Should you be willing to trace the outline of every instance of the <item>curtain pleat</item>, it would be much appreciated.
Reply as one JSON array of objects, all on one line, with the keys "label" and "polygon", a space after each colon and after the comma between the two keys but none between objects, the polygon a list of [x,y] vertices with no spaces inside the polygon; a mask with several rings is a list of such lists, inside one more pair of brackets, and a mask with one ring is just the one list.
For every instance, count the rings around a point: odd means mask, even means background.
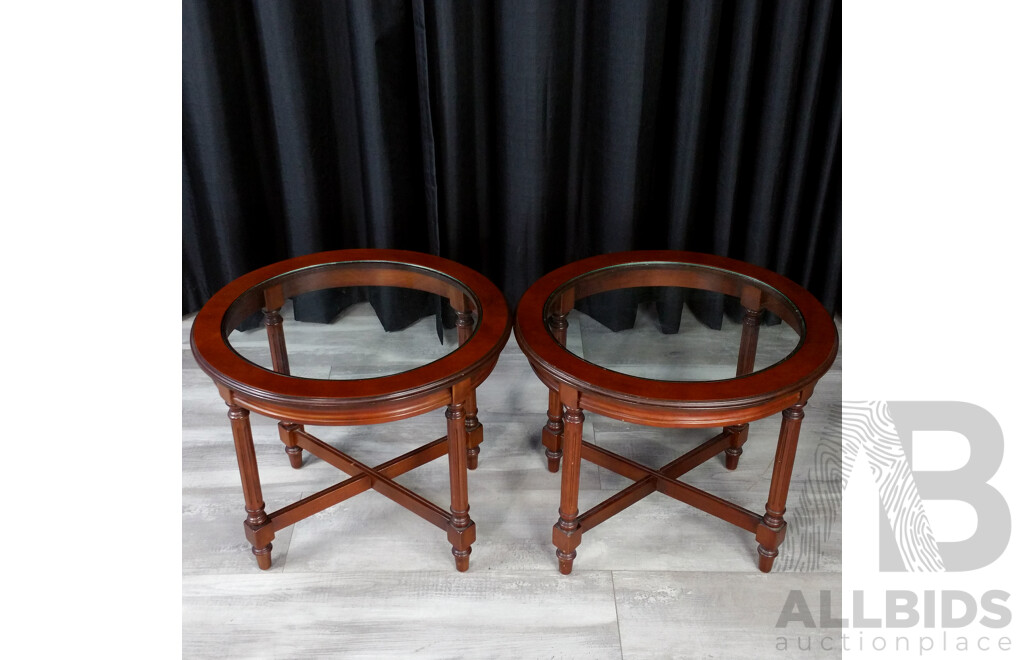
[{"label": "curtain pleat", "polygon": [[[726,255],[776,270],[806,287],[833,312],[841,307],[841,126],[840,13],[835,2],[593,1],[500,0],[484,3],[449,0],[359,0],[292,3],[184,0],[183,19],[183,311],[193,311],[229,280],[273,261],[321,250],[359,247],[402,248],[438,254],[477,269],[501,287],[511,304],[543,273],[585,256],[631,249],[672,248]],[[740,311],[719,296],[663,290],[626,290],[582,302],[582,307],[613,329],[631,327],[639,303],[654,301],[663,331],[675,332],[685,305],[712,328]],[[296,315],[304,320],[332,320],[346,305],[369,299],[388,329],[403,327],[422,314],[439,314],[438,301],[421,296],[377,291],[335,291],[295,300]]]}]

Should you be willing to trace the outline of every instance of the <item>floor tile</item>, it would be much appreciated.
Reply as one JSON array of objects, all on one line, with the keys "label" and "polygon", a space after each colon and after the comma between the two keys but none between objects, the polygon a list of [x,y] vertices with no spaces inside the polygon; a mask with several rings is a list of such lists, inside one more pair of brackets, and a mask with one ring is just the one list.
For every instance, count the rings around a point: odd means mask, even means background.
[{"label": "floor tile", "polygon": [[323,573],[187,576],[183,582],[183,655],[190,658],[325,657],[366,658],[558,658],[621,659],[611,574],[603,572],[581,573],[569,581],[556,573],[506,572],[457,574],[453,571],[418,570],[381,575],[364,571]]},{"label": "floor tile", "polygon": [[[839,589],[841,565],[841,527],[830,455],[835,443],[833,421],[841,392],[841,362],[821,380],[806,411],[788,505],[789,530],[772,574],[758,572],[754,536],[657,492],[584,535],[571,576],[558,574],[551,529],[558,519],[561,473],[548,473],[541,438],[549,395],[513,338],[504,348],[494,371],[478,390],[479,416],[485,428],[478,469],[468,474],[470,514],[478,528],[468,573],[457,574],[445,533],[375,491],[368,491],[281,531],[274,540],[272,569],[260,572],[243,533],[244,505],[227,410],[213,383],[197,365],[187,344],[193,314],[182,321],[182,510],[183,640],[185,657],[421,657],[518,658],[773,657],[776,617],[789,589]],[[266,509],[270,512],[345,479],[345,475],[306,451],[301,470],[291,469],[274,421],[254,413],[250,417]],[[682,479],[758,512],[763,510],[779,426],[777,416],[752,424],[739,469],[727,472],[718,456]],[[377,465],[445,434],[443,409],[410,420],[365,427],[307,427],[308,432],[364,463]],[[716,432],[711,429],[658,429],[587,414],[583,438],[651,466],[661,466]],[[449,503],[447,459],[443,457],[395,479],[446,509]],[[586,462],[580,474],[580,510],[587,510],[631,482]],[[294,330],[288,338],[298,360],[308,360],[309,369],[325,366],[316,345]],[[584,336],[570,327],[569,347],[584,351]],[[249,337],[254,351],[264,346],[265,336],[258,328]],[[799,657],[833,657],[802,652]]]},{"label": "floor tile", "polygon": [[835,608],[830,610],[835,617],[840,617],[841,576],[837,573],[750,574],[723,572],[642,572],[614,572],[617,611],[624,658],[638,659],[657,658],[697,659],[712,658],[840,658],[840,630],[825,628],[805,629],[802,624],[794,623],[777,627],[791,590],[798,590],[817,620],[822,591],[828,591]]}]

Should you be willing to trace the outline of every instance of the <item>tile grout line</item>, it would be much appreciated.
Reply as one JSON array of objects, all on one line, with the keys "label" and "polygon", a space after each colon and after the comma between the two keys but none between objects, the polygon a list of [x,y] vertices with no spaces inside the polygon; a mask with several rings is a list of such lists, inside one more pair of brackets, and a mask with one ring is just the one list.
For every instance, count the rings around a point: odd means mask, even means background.
[{"label": "tile grout line", "polygon": [[617,595],[614,577],[614,571],[609,571],[612,585],[613,595],[613,604],[615,608],[616,627],[620,650],[620,658],[624,659],[624,651],[622,642],[620,621],[617,604]]}]

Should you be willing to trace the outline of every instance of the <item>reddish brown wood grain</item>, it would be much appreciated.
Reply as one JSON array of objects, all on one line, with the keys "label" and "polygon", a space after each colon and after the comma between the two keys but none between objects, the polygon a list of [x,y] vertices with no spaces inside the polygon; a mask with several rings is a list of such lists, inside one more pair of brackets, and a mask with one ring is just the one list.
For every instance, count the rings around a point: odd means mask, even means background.
[{"label": "reddish brown wood grain", "polygon": [[[609,400],[602,406],[610,413],[614,413],[617,401],[628,405],[650,403],[666,410],[679,410],[674,425],[708,426],[716,411],[722,411],[721,420],[728,423],[731,411],[759,406],[778,413],[787,405],[778,406],[779,397],[793,395],[795,402],[803,390],[817,382],[834,360],[838,346],[835,325],[830,315],[813,296],[790,280],[770,271],[732,259],[696,253],[672,251],[636,251],[596,256],[567,265],[544,276],[527,290],[517,306],[515,332],[517,341],[533,365],[550,374],[552,382],[566,382],[593,398],[605,395]],[[790,358],[744,378],[705,382],[656,382],[612,371],[590,363],[564,349],[544,326],[549,301],[557,296],[563,309],[573,289],[566,285],[579,277],[613,277],[618,285],[633,287],[650,285],[652,281],[661,286],[685,286],[699,281],[685,269],[673,271],[670,276],[651,278],[640,264],[650,264],[645,268],[656,268],[659,263],[703,267],[713,272],[716,281],[726,279],[717,287],[742,295],[744,288],[734,281],[739,277],[745,285],[758,282],[776,296],[766,298],[765,307],[792,325],[801,319],[806,327],[803,340]],[[610,290],[603,285],[590,284],[594,292]],[[615,266],[630,266],[622,274],[614,270]],[[685,409],[692,409],[694,415],[687,417]]]},{"label": "reddish brown wood grain", "polygon": [[[352,411],[388,408],[397,415],[404,409],[409,417],[426,411],[416,403],[419,395],[428,399],[465,378],[468,364],[476,386],[482,380],[476,372],[480,367],[492,367],[509,334],[509,312],[503,294],[483,276],[457,263],[434,256],[399,250],[343,250],[299,257],[267,266],[229,283],[206,303],[193,322],[191,345],[199,367],[243,400],[262,406],[269,416],[277,416],[283,408],[308,411],[322,425],[364,423],[367,416]],[[460,302],[468,294],[484,312],[470,339],[458,349],[436,361],[402,373],[369,379],[327,381],[292,377],[261,368],[238,355],[224,337],[248,316],[264,309],[264,290],[280,286],[286,298],[326,286],[402,286],[432,292]],[[430,401],[428,411],[440,406]]]},{"label": "reddish brown wood grain", "polygon": [[[838,337],[832,317],[805,289],[776,273],[732,259],[703,254],[661,250],[600,255],[572,263],[544,276],[528,289],[517,306],[514,335],[537,376],[549,388],[548,421],[541,433],[550,471],[562,466],[562,490],[553,537],[560,572],[570,573],[583,534],[656,490],[756,534],[760,570],[769,572],[785,534],[784,512],[803,410],[818,380],[828,371],[838,351]],[[578,299],[611,290],[647,286],[696,288],[736,296],[746,308],[735,379],[700,382],[660,381],[636,377],[591,364],[565,349],[564,318]],[[783,411],[783,420],[769,495],[763,516],[677,480],[685,472],[724,451],[728,470],[735,469],[748,435],[748,423]],[[657,471],[581,440],[579,429],[585,410],[623,421],[662,427],[723,427],[725,431]],[[766,310],[777,315],[801,336],[799,346],[787,359],[753,373],[760,322]],[[580,515],[577,508],[580,462],[586,459],[634,480],[634,484]]]},{"label": "reddish brown wood grain", "polygon": [[[261,569],[270,568],[273,533],[368,489],[377,491],[447,532],[458,571],[467,570],[476,527],[469,515],[467,469],[475,468],[484,431],[477,416],[475,389],[491,373],[510,334],[510,315],[503,294],[483,276],[454,262],[426,254],[396,250],[345,250],[302,256],[265,267],[232,281],[209,300],[194,320],[190,342],[197,364],[211,377],[229,408],[246,509],[245,531]],[[280,308],[289,297],[326,287],[395,286],[421,290],[446,297],[458,313],[459,347],[448,355],[415,369],[385,377],[350,380],[321,380],[290,377]],[[280,436],[292,467],[301,468],[303,449],[349,475],[349,479],[268,514],[265,510],[249,419],[250,410],[279,420]],[[384,423],[421,414],[447,406],[447,436],[374,468],[357,461],[306,432],[303,425],[343,425]],[[452,505],[449,512],[392,480],[399,475],[448,453]],[[267,370],[243,358],[228,345],[227,336],[241,321],[262,310],[274,369]]]}]

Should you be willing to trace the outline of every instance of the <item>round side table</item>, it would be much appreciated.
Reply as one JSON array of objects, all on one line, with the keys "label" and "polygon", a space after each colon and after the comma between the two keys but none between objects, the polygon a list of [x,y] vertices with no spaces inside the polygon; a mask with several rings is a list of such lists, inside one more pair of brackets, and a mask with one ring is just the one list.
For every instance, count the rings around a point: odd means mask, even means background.
[{"label": "round side table", "polygon": [[[761,572],[770,571],[786,532],[784,513],[804,406],[837,355],[838,337],[832,317],[812,295],[792,281],[770,271],[732,259],[682,251],[637,251],[596,256],[566,265],[539,279],[523,296],[516,311],[515,337],[537,375],[549,389],[548,422],[541,433],[550,472],[562,471],[559,517],[552,534],[561,573],[569,574],[583,534],[656,490],[755,534]],[[736,469],[751,422],[782,412],[782,421],[765,513],[756,513],[678,480],[682,475],[724,451],[726,468]],[[722,432],[657,470],[582,440],[584,410],[619,420],[658,427],[723,427]],[[632,485],[580,515],[578,508],[579,478],[582,458],[632,480]],[[614,333],[574,309],[633,314],[641,301],[651,301],[654,315],[661,314],[663,327],[647,333]],[[694,321],[677,333],[663,333],[667,308],[677,310],[667,325],[679,327],[679,310],[685,305],[695,309],[732,310],[739,321],[716,331]],[[772,340],[758,356],[759,331],[769,314],[786,335]],[[581,323],[573,332],[574,341],[567,342],[570,321]]]},{"label": "round side table", "polygon": [[[503,294],[481,274],[446,259],[409,251],[364,249],[326,252],[294,258],[261,268],[230,283],[211,298],[193,320],[191,348],[200,367],[211,377],[228,407],[247,515],[243,527],[261,569],[270,568],[273,537],[280,530],[368,489],[374,489],[447,532],[458,571],[467,570],[476,527],[469,516],[466,469],[475,469],[483,430],[477,416],[475,389],[491,372],[510,333],[510,315]],[[350,347],[349,361],[377,363],[354,372],[324,373],[316,359],[299,369],[289,361],[284,329],[304,324],[287,324],[280,311],[289,299],[316,291],[350,294],[361,292],[362,297],[426,301],[455,321],[446,345],[433,336],[433,345],[390,340],[406,333],[381,333],[365,345]],[[342,482],[267,514],[265,510],[249,418],[250,411],[279,420],[279,433],[292,467],[301,468],[303,449],[350,476]],[[417,416],[446,405],[447,435],[375,467],[364,464],[308,433],[303,425],[358,425],[382,423]],[[395,477],[448,454],[451,502],[449,512],[394,481]],[[263,351],[264,358],[238,338],[240,329],[255,316],[265,325],[268,350]],[[334,339],[341,345],[349,339],[340,335]],[[437,331],[432,322],[426,335]]]}]

